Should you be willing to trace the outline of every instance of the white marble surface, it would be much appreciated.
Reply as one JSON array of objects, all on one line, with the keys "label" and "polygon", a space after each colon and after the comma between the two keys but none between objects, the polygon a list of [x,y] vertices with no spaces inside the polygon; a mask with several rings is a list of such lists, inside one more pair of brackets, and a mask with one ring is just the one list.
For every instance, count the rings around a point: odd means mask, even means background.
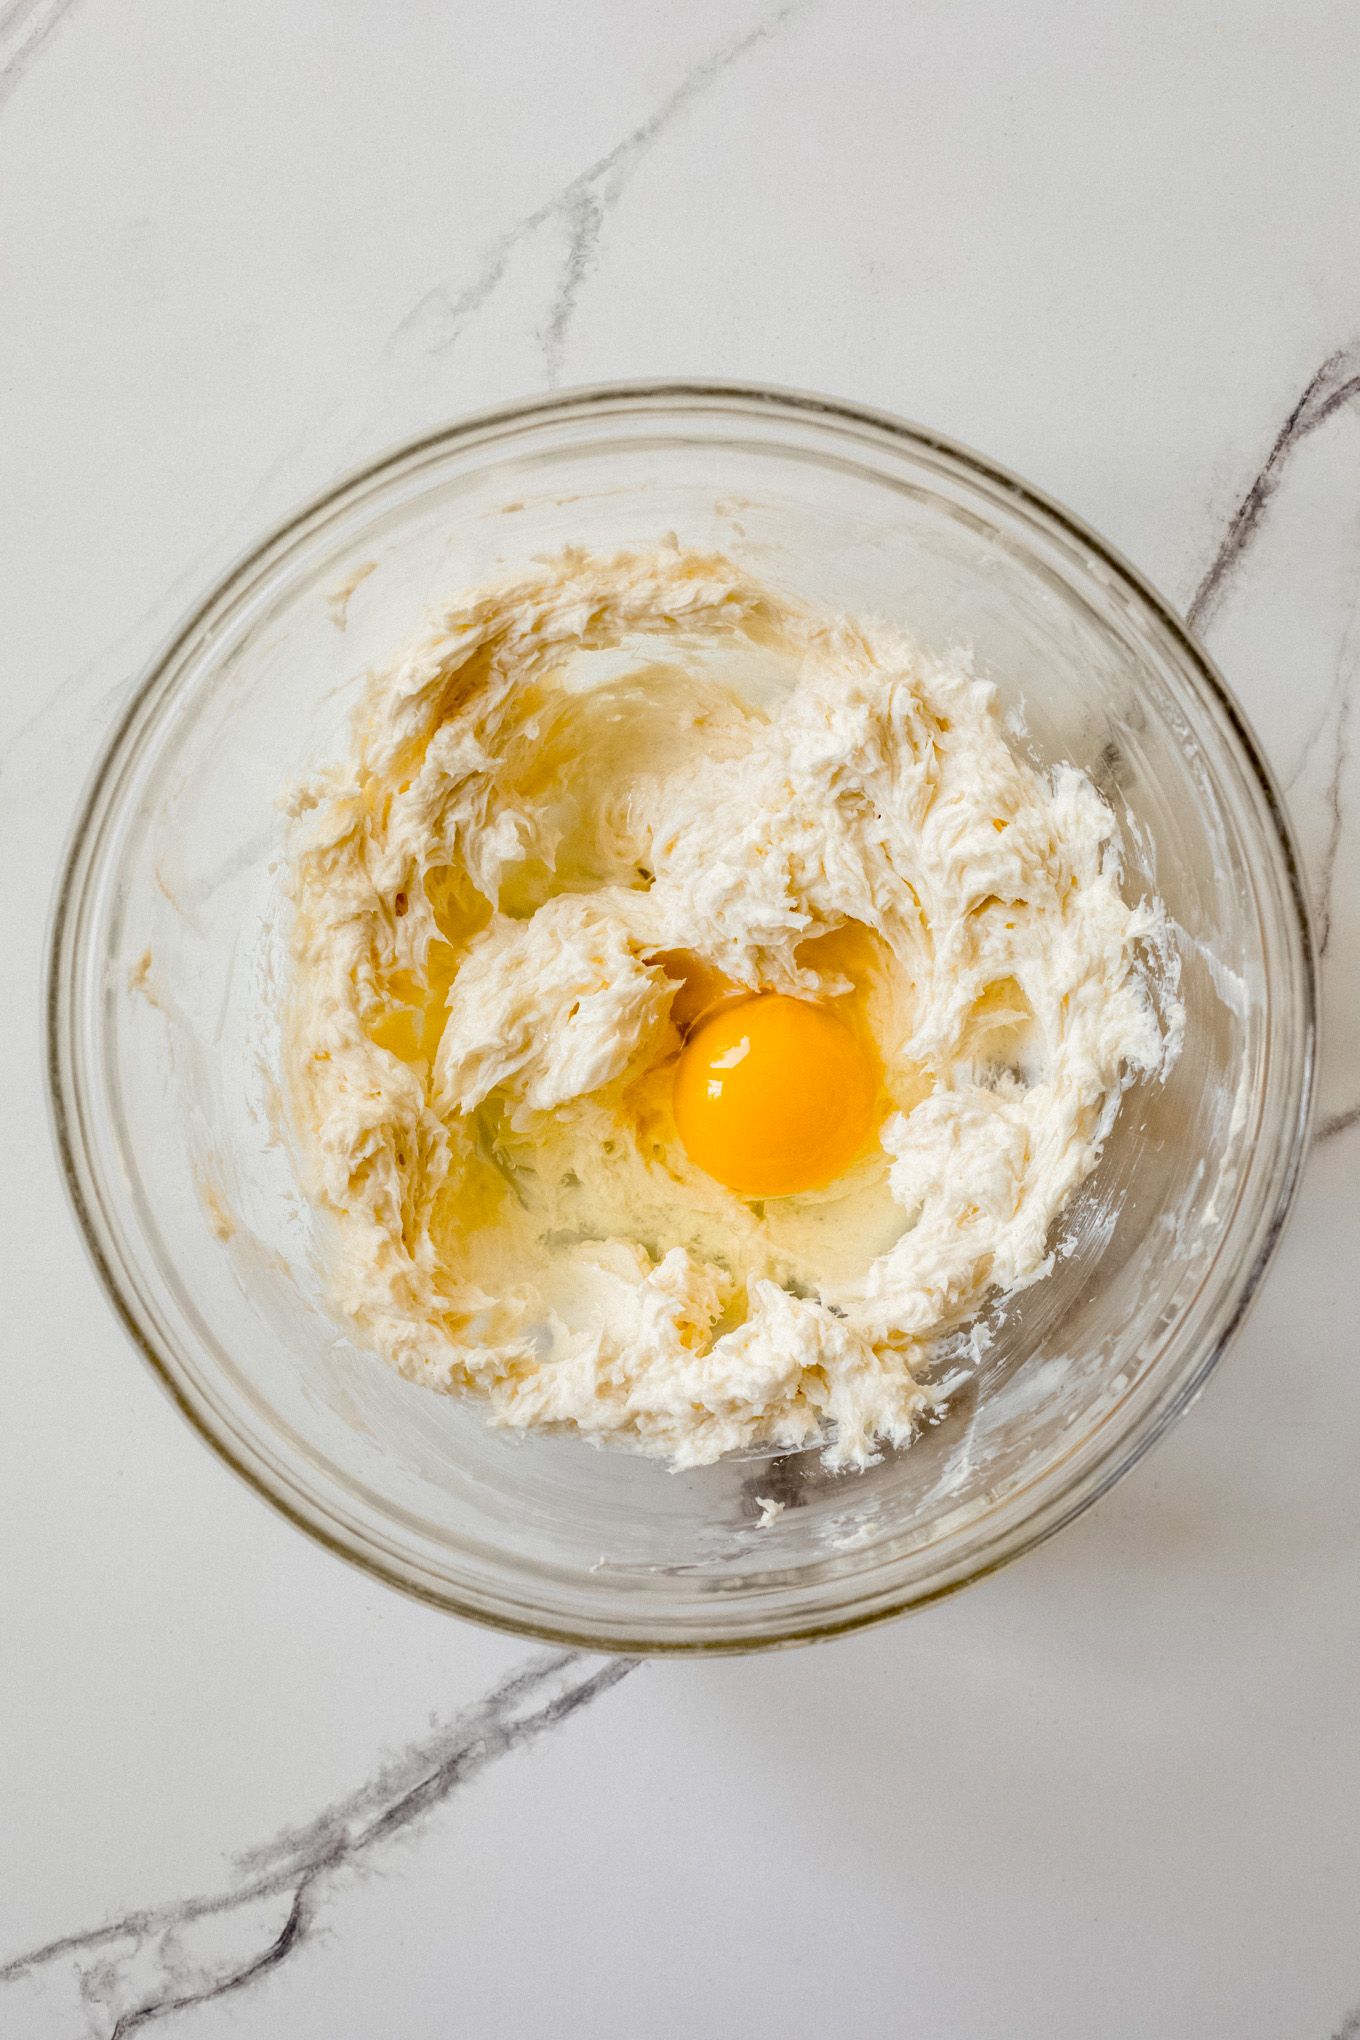
[{"label": "white marble surface", "polygon": [[[1360,153],[1354,142],[1360,15],[1343,1],[817,0],[763,11],[756,0],[213,0],[10,0],[0,11],[0,213],[3,217],[3,813],[6,1325],[0,1460],[0,2026],[4,2040],[120,2039],[151,2024],[189,2040],[444,2040],[445,2035],[929,2035],[931,2040],[1325,2040],[1360,2033],[1360,1281],[1360,733],[1353,718],[1360,576]],[[1081,1522],[1007,1574],[905,1625],[802,1653],[691,1665],[555,1659],[408,1604],[334,1563],[238,1486],[182,1425],[121,1336],[85,1262],[49,1156],[39,1061],[39,975],[46,902],[77,791],[133,675],[181,611],[250,538],[342,467],[430,421],[551,384],[669,373],[729,374],[829,390],[920,418],[986,450],[1074,506],[1196,616],[1289,788],[1326,944],[1322,1126],[1290,1234],[1253,1317],[1206,1395],[1163,1446]]]}]

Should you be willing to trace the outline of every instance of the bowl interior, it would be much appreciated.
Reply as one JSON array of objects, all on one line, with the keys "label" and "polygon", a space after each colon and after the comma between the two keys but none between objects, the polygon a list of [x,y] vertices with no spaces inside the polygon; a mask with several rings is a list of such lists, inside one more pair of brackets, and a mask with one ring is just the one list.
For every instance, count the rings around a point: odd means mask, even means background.
[{"label": "bowl interior", "polygon": [[[480,1618],[612,1647],[735,1647],[820,1633],[928,1599],[1021,1549],[1097,1493],[1195,1390],[1239,1315],[1284,1212],[1303,1136],[1311,1045],[1311,967],[1288,841],[1264,773],[1201,657],[1163,608],[1087,533],[975,458],[895,423],[759,392],[649,390],[547,402],[440,433],[342,486],[263,546],[205,605],[153,671],[101,770],[73,850],[55,939],[58,1120],[86,1226],[128,1321],[183,1405],[229,1459],[314,1533],[406,1588]],[[1038,762],[1076,762],[1111,800],[1123,828],[1128,895],[1160,894],[1175,934],[1155,981],[1179,974],[1185,1047],[1165,1080],[1129,1090],[1099,1166],[1057,1225],[1052,1276],[985,1313],[951,1354],[970,1376],[940,1423],[863,1474],[828,1475],[815,1452],[745,1457],[686,1474],[570,1440],[493,1433],[471,1407],[408,1384],[355,1344],[326,1301],[317,1217],[297,1190],[277,1076],[279,1009],[289,966],[283,783],[344,754],[347,716],[365,679],[438,598],[558,546],[649,546],[667,533],[730,553],[768,580],[827,607],[885,615],[932,649],[966,648],[1014,714],[1018,745]],[[785,1506],[760,1528],[764,1498]]]}]

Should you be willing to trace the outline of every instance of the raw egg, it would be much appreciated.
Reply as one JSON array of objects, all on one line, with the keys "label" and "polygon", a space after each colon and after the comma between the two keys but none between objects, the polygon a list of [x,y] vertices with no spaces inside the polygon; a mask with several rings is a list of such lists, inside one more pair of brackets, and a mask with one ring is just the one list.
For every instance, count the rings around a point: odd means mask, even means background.
[{"label": "raw egg", "polygon": [[729,1188],[750,1199],[785,1196],[826,1185],[843,1172],[861,1153],[873,1128],[878,1078],[868,1055],[847,1025],[821,1005],[780,994],[764,993],[718,1011],[695,1027],[680,1055],[674,1078],[673,1109],[677,1128],[691,1162]]}]

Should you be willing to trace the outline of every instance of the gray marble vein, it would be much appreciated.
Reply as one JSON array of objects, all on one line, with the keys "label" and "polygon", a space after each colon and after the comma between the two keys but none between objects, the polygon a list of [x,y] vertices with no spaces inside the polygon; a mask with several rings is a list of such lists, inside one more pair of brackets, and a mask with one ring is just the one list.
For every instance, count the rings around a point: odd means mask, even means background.
[{"label": "gray marble vein", "polygon": [[1332,769],[1325,790],[1328,824],[1318,881],[1319,905],[1319,955],[1326,958],[1332,931],[1332,892],[1344,819],[1341,800],[1342,780],[1349,757],[1349,727],[1352,701],[1349,674],[1344,668],[1338,679],[1340,698],[1337,713]]},{"label": "gray marble vein", "polygon": [[554,224],[563,230],[566,244],[555,286],[538,335],[548,387],[559,386],[569,328],[583,284],[594,261],[605,222],[645,157],[684,112],[742,57],[771,39],[812,6],[814,0],[788,0],[742,34],[724,42],[693,67],[650,116],[540,206],[510,227],[487,249],[476,277],[452,294],[444,285],[426,294],[395,329],[388,344],[389,351],[418,330],[428,352],[441,352],[454,343],[468,320],[487,301],[502,280],[514,250],[541,229]]},{"label": "gray marble vein", "polygon": [[[1187,622],[1202,635],[1209,630],[1240,574],[1295,452],[1313,433],[1360,398],[1360,341],[1359,337],[1330,354],[1311,377],[1279,429],[1264,462],[1231,517],[1223,537],[1186,610]],[[1356,625],[1353,621],[1340,655],[1335,683],[1317,727],[1307,745],[1295,780],[1330,726],[1333,758],[1322,791],[1327,829],[1317,858],[1313,884],[1320,960],[1326,961],[1333,932],[1333,893],[1345,819],[1341,789],[1349,761]],[[1320,1119],[1314,1139],[1324,1143],[1360,1125],[1360,1101]]]},{"label": "gray marble vein", "polygon": [[1316,1139],[1319,1143],[1328,1141],[1351,1130],[1360,1124],[1360,1101],[1353,1105],[1327,1116],[1319,1122],[1316,1133]]},{"label": "gray marble vein", "polygon": [[552,1652],[532,1659],[432,1736],[390,1760],[356,1791],[299,1828],[282,1833],[237,1862],[235,1880],[225,1889],[127,1915],[104,1926],[60,1938],[0,1965],[0,1983],[19,1993],[36,1984],[40,2002],[53,2003],[60,1993],[85,2014],[85,2030],[107,2040],[123,2040],[148,2024],[236,1992],[272,1973],[315,1935],[323,1905],[344,1875],[370,1866],[385,1846],[417,1824],[488,1766],[558,1726],[627,1676],[639,1660],[588,1658],[573,1652]]},{"label": "gray marble vein", "polygon": [[1330,727],[1332,731],[1332,758],[1322,797],[1328,818],[1327,835],[1320,855],[1317,894],[1319,921],[1319,954],[1325,958],[1331,941],[1332,889],[1343,827],[1342,784],[1350,753],[1349,728],[1354,660],[1352,644],[1359,619],[1353,618],[1338,659],[1335,677],[1314,728],[1310,732],[1296,767],[1284,783],[1286,792],[1294,797]]},{"label": "gray marble vein", "polygon": [[43,47],[64,18],[72,11],[78,0],[9,0],[9,4],[0,9],[0,108],[4,105],[19,85]]},{"label": "gray marble vein", "polygon": [[1201,633],[1209,627],[1253,543],[1292,456],[1302,442],[1360,395],[1360,338],[1329,355],[1310,380],[1281,427],[1264,462],[1230,520],[1228,528],[1188,606],[1186,616],[1192,628]]}]

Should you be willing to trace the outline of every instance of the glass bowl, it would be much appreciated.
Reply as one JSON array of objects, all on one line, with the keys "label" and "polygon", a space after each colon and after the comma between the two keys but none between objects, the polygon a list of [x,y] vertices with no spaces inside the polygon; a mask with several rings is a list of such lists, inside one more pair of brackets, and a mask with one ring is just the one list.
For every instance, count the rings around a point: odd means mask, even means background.
[{"label": "glass bowl", "polygon": [[[346,478],[263,541],[203,602],[142,680],[84,799],[56,900],[50,983],[50,1071],[56,1135],[83,1233],[126,1328],[182,1411],[227,1462],[298,1526],[370,1573],[439,1607],[511,1630],[615,1652],[732,1650],[825,1636],[921,1606],[1012,1560],[1083,1509],[1133,1463],[1199,1390],[1242,1319],[1278,1239],[1307,1145],[1316,1020],[1312,948],[1298,860],[1277,790],[1235,703],[1183,623],[1098,537],[1022,482],[937,434],[844,403],[757,387],[650,383],[536,398],[447,426]],[[1166,1080],[1130,1089],[1100,1163],[1055,1227],[1053,1275],[982,1313],[968,1377],[940,1422],[863,1473],[827,1473],[816,1451],[741,1456],[689,1473],[570,1439],[490,1431],[470,1404],[413,1386],[355,1344],[327,1301],[313,1213],[297,1189],[277,1079],[280,994],[289,965],[282,786],[344,753],[347,715],[364,681],[436,599],[562,544],[608,549],[659,540],[722,548],[769,580],[827,607],[884,615],[929,648],[965,645],[1023,722],[1031,758],[1080,764],[1112,802],[1122,827],[1129,896],[1159,892],[1175,924],[1185,1047]]]}]

